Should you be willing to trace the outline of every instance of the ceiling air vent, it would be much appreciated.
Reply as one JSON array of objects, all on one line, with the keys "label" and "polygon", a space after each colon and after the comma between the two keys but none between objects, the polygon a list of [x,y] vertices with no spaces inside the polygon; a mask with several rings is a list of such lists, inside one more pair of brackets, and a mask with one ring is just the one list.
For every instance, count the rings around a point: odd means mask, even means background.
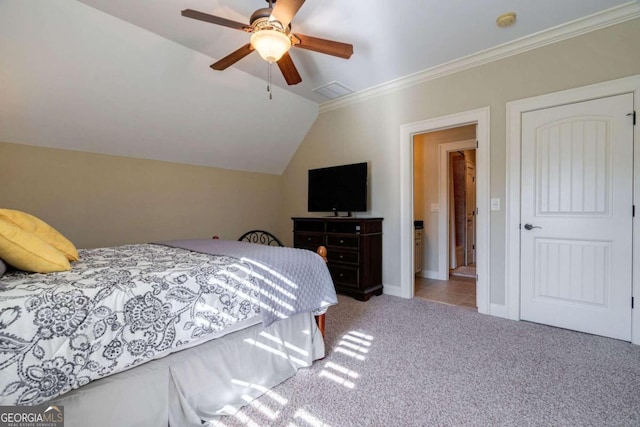
[{"label": "ceiling air vent", "polygon": [[335,81],[334,81],[327,84],[314,89],[312,91],[316,93],[329,99],[334,99],[353,93],[354,91],[340,83]]}]

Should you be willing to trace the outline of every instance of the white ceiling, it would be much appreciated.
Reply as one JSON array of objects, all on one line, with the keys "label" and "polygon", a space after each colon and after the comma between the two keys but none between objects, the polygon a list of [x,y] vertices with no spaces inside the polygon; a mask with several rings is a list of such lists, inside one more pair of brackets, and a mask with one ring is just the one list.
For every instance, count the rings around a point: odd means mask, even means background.
[{"label": "white ceiling", "polygon": [[211,58],[73,0],[0,0],[0,141],[231,169],[281,174],[318,115],[318,104],[286,91],[275,89],[272,102],[266,97],[266,82],[233,68],[215,77],[209,67]]},{"label": "white ceiling", "polygon": [[[315,120],[324,98],[311,90],[334,80],[358,92],[532,35],[608,9],[631,3],[627,0],[354,0],[307,0],[292,22],[293,32],[354,44],[354,55],[348,60],[294,48],[291,54],[304,82],[288,87],[275,66],[273,72],[275,87],[271,102],[266,95],[267,64],[255,52],[223,72],[211,70],[208,66],[249,41],[247,33],[182,17],[179,11],[188,8],[247,23],[251,12],[268,4],[263,0],[47,0],[0,0],[0,141],[277,174],[281,174]],[[496,16],[508,11],[517,12],[517,24],[504,30],[496,27]]]},{"label": "white ceiling", "polygon": [[[354,55],[348,60],[294,48],[291,55],[301,74],[303,82],[288,89],[306,98],[321,103],[328,99],[312,92],[313,89],[336,80],[355,91],[359,91],[554,27],[629,2],[628,0],[358,0],[307,0],[292,21],[292,32],[354,44]],[[218,60],[250,41],[249,35],[240,31],[183,17],[179,14],[183,8],[193,9],[248,24],[253,10],[269,6],[264,0],[80,0],[85,3]],[[236,64],[237,68],[262,79],[267,78],[267,65],[256,52]],[[517,23],[508,29],[497,28],[496,19],[500,14],[512,11],[517,13]],[[278,69],[274,67],[275,84],[287,87]]]}]

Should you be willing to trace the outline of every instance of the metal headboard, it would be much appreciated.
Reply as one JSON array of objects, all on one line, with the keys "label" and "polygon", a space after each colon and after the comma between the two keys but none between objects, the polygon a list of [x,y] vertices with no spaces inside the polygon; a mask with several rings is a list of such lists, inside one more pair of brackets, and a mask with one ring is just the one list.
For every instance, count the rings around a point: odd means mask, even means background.
[{"label": "metal headboard", "polygon": [[243,234],[237,241],[244,241],[252,243],[267,245],[272,246],[279,246],[284,247],[283,243],[275,236],[268,231],[260,230],[252,230]]}]

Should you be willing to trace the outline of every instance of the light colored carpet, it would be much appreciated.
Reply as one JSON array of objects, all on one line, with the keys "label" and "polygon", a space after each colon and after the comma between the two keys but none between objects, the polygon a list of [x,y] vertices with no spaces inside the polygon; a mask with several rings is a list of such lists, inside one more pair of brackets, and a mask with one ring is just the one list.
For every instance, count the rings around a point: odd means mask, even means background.
[{"label": "light colored carpet", "polygon": [[535,426],[640,426],[640,347],[625,342],[524,322],[516,322],[482,315],[470,309],[439,304],[418,299],[408,300],[384,295],[363,303],[341,295],[338,305],[330,309],[327,320],[328,355],[240,411],[237,416],[224,419],[220,425],[281,426]]}]

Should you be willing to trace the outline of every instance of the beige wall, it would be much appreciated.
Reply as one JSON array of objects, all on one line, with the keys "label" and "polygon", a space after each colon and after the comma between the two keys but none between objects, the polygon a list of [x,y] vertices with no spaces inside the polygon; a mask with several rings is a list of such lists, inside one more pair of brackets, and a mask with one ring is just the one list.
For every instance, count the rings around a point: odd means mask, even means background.
[{"label": "beige wall", "polygon": [[[320,114],[286,170],[284,176],[284,211],[280,233],[290,239],[291,227],[290,215],[306,215],[306,173],[309,168],[364,161],[370,164],[371,215],[384,216],[383,273],[384,284],[399,293],[400,279],[400,125],[490,106],[490,197],[500,198],[504,203],[506,164],[506,102],[632,75],[640,74],[640,18],[627,22],[424,83],[406,89],[383,95]],[[490,213],[491,228],[490,233],[490,297],[493,304],[504,304],[505,296],[504,262],[505,250],[505,214],[503,210]]]},{"label": "beige wall", "polygon": [[[307,169],[365,161],[369,162],[370,216],[384,216],[383,279],[385,286],[400,293],[400,125],[489,106],[491,111],[490,196],[504,200],[506,165],[506,102],[640,73],[640,18],[508,58],[320,114],[282,176],[249,173],[10,144],[0,142],[0,206],[21,209],[36,214],[58,228],[80,247],[89,247],[177,238],[206,238],[213,234],[233,239],[250,227],[276,230],[286,243],[291,243],[291,216],[307,215]],[[505,215],[503,210],[490,213],[491,276],[490,281],[491,303],[504,304]]]},{"label": "beige wall", "polygon": [[213,234],[232,239],[253,228],[273,230],[277,227],[281,208],[281,176],[236,171],[145,160],[5,143],[0,143],[0,207],[23,210],[39,217],[58,229],[79,247],[95,247],[183,238],[210,238]]},{"label": "beige wall", "polygon": [[439,268],[439,213],[431,211],[431,204],[440,204],[439,195],[439,176],[440,170],[439,145],[449,143],[467,140],[476,138],[476,125],[469,125],[455,128],[416,135],[413,139],[414,157],[414,218],[424,220],[423,246],[424,244],[423,276],[427,271],[438,272]]}]

